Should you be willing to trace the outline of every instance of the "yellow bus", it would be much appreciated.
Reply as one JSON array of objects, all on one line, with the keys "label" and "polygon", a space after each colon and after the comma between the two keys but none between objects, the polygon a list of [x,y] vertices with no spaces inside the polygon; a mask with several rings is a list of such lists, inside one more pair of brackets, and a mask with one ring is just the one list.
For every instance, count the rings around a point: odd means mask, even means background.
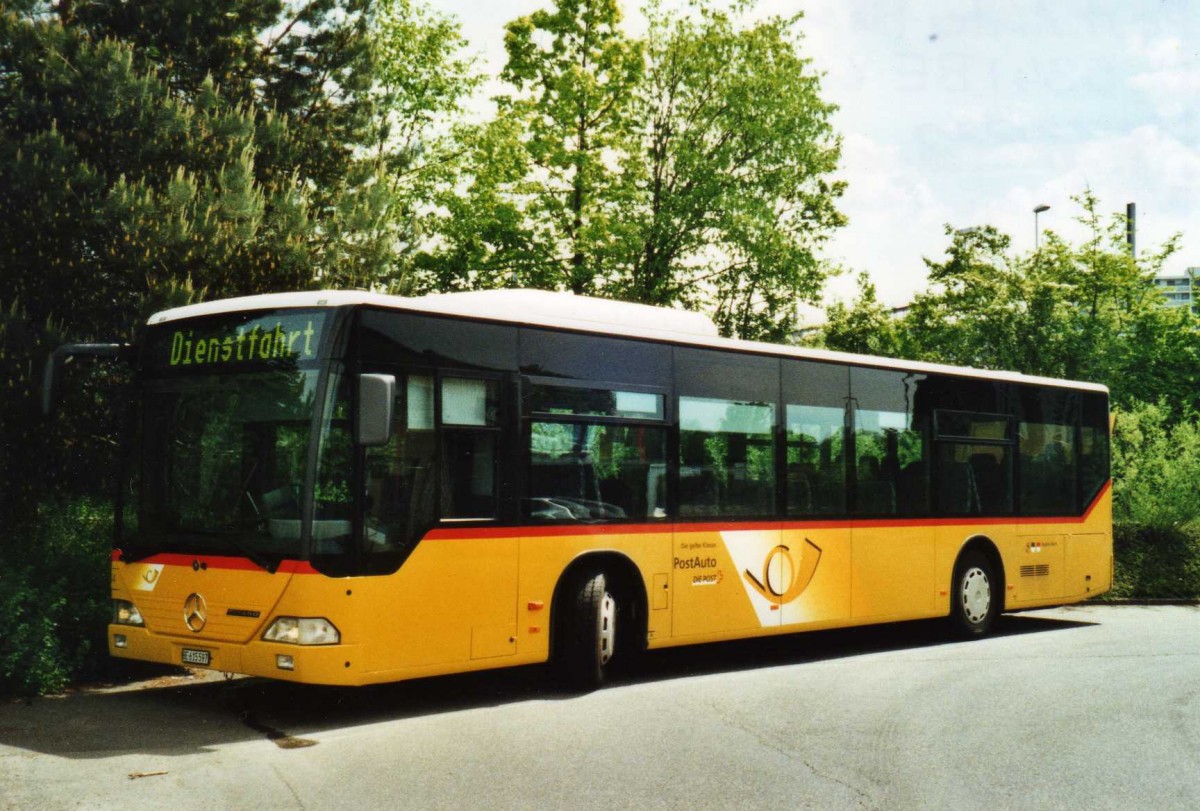
[{"label": "yellow bus", "polygon": [[1078,602],[1110,589],[1112,569],[1107,390],[1103,386],[726,339],[698,314],[538,291],[504,290],[408,298],[334,291],[267,295],[191,305],[152,316],[137,361],[135,470],[123,490],[134,494],[112,556],[113,619],[107,634],[112,656],[313,683],[356,685],[551,661],[577,684],[592,685],[640,650],[811,630],[940,617],[968,637],[987,632],[1001,612]]}]

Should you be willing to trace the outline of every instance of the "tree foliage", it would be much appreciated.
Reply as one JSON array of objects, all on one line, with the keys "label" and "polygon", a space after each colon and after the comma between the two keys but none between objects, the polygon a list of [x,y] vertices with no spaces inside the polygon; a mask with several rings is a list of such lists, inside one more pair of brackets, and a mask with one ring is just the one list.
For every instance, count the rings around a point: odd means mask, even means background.
[{"label": "tree foliage", "polygon": [[452,109],[473,81],[468,64],[455,56],[461,44],[454,25],[403,0],[374,4],[359,0],[315,0],[303,3],[249,0],[50,3],[25,1],[0,13],[0,245],[0,301],[20,300],[34,318],[54,317],[75,335],[124,335],[155,290],[187,280],[217,296],[326,285],[359,286],[396,282],[401,253],[411,249],[416,175],[431,162],[434,119]]},{"label": "tree foliage", "polygon": [[827,310],[827,322],[818,334],[822,344],[829,348],[851,353],[895,357],[901,353],[901,328],[888,309],[878,300],[875,286],[871,282],[865,271],[857,276],[858,294],[850,304],[839,301],[832,303]]},{"label": "tree foliage", "polygon": [[[951,241],[944,260],[928,261],[930,288],[916,296],[903,319],[891,319],[875,299],[873,287],[863,278],[859,297],[850,304],[833,304],[816,341],[829,348],[1103,383],[1109,387],[1117,419],[1113,442],[1114,518],[1125,525],[1121,537],[1137,560],[1162,561],[1165,556],[1142,549],[1145,544],[1168,538],[1189,549],[1187,566],[1195,568],[1194,536],[1200,516],[1195,484],[1200,481],[1200,388],[1200,320],[1184,308],[1169,308],[1152,281],[1178,246],[1174,238],[1135,261],[1126,247],[1124,216],[1103,217],[1096,197],[1087,191],[1078,198],[1087,239],[1076,246],[1050,233],[1038,252],[1014,255],[1008,237],[989,227],[958,232],[946,227]],[[1195,592],[1152,573],[1144,577],[1152,596],[1181,596]],[[1135,578],[1125,561],[1117,566],[1123,577]]]},{"label": "tree foliage", "polygon": [[1196,488],[1200,478],[1200,423],[1193,412],[1180,416],[1162,400],[1156,403],[1135,403],[1117,410],[1113,447],[1113,468],[1122,474],[1114,479],[1114,519],[1120,522],[1158,528],[1191,527],[1200,531],[1200,506],[1196,498]]},{"label": "tree foliage", "polygon": [[[670,13],[655,3],[649,7],[648,78],[640,98],[643,143],[648,163],[643,206],[638,212],[634,255],[619,288],[625,296],[648,303],[706,305],[726,333],[778,339],[791,332],[797,301],[815,302],[826,276],[813,251],[844,219],[834,206],[844,185],[831,179],[840,155],[840,144],[828,120],[835,107],[821,99],[819,77],[801,51],[800,16],[773,16],[749,25],[739,25],[731,13],[702,5],[695,16]],[[750,10],[742,4],[733,13]]]},{"label": "tree foliage", "polygon": [[[151,311],[195,299],[327,286],[403,286],[408,283],[406,259],[418,237],[415,214],[426,177],[442,171],[447,147],[438,127],[475,81],[455,25],[409,0],[306,0],[166,0],[150,3],[13,0],[0,7],[0,303],[6,310],[0,330],[0,391],[33,393],[40,361],[54,340],[130,340]],[[76,383],[93,407],[63,409],[51,430],[44,429],[28,397],[6,409],[0,425],[3,454],[39,459],[34,477],[5,464],[0,479],[6,507],[27,514],[34,498],[72,471],[93,471],[91,492],[105,492],[120,377],[106,372],[82,375]]]},{"label": "tree foliage", "polygon": [[739,23],[745,5],[729,13],[701,4],[686,13],[650,6],[650,31],[643,41],[623,34],[613,0],[561,0],[553,8],[514,21],[507,26],[508,63],[501,77],[512,89],[499,97],[496,117],[463,134],[466,174],[440,196],[440,242],[423,260],[431,283],[442,287],[533,286],[602,295],[653,304],[707,309],[726,332],[749,337],[782,337],[792,326],[797,300],[814,300],[826,275],[814,249],[843,219],[834,206],[843,186],[831,179],[841,150],[828,119],[834,108],[820,98],[819,78],[801,52],[797,16]]},{"label": "tree foliage", "polygon": [[1113,436],[1113,483],[1115,571],[1112,598],[1153,598],[1195,599],[1200,593],[1200,505],[1196,497],[1196,484],[1200,479],[1200,421],[1195,413],[1179,414],[1179,408],[1162,401],[1155,403],[1133,403],[1115,411],[1116,429]]},{"label": "tree foliage", "polygon": [[988,369],[1005,369],[1058,378],[1090,380],[1107,384],[1118,404],[1163,397],[1178,408],[1199,403],[1194,381],[1200,378],[1200,328],[1190,312],[1168,308],[1151,281],[1178,247],[1175,238],[1135,261],[1126,248],[1124,216],[1103,217],[1096,197],[1087,191],[1077,198],[1088,237],[1081,245],[1072,245],[1050,232],[1039,251],[1022,255],[1013,254],[1008,237],[989,227],[957,232],[947,226],[950,243],[944,261],[927,260],[930,288],[915,297],[904,318],[882,326],[872,298],[832,308],[822,336],[830,348],[860,349],[866,341],[874,341],[879,353]]},{"label": "tree foliage", "polygon": [[514,90],[500,99],[501,116],[510,116],[521,124],[529,171],[516,190],[526,198],[532,241],[542,255],[533,282],[538,286],[561,286],[581,294],[595,292],[614,271],[614,236],[626,203],[630,203],[638,168],[630,160],[637,153],[633,133],[633,99],[644,69],[641,44],[625,36],[620,29],[621,14],[617,0],[559,0],[552,10],[540,10],[506,25],[505,45],[509,61],[500,75]]},{"label": "tree foliage", "polygon": [[0,546],[0,560],[5,565],[0,582],[0,618],[4,619],[6,631],[0,641],[0,694],[38,694],[60,690],[75,678],[99,676],[106,667],[105,632],[111,615],[110,578],[107,563],[111,558],[112,510],[105,500],[84,499],[69,500],[47,499],[40,507],[39,512],[15,527],[26,543],[6,549]]}]

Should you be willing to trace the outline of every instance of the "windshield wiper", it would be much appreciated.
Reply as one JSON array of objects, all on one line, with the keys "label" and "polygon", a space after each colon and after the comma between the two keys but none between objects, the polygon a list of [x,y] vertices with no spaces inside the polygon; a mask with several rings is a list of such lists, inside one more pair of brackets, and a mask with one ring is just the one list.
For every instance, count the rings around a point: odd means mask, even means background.
[{"label": "windshield wiper", "polygon": [[265,570],[270,574],[274,574],[282,562],[282,558],[276,559],[269,558],[265,554],[240,540],[236,534],[230,533],[223,536],[226,541],[240,551],[250,560]]}]

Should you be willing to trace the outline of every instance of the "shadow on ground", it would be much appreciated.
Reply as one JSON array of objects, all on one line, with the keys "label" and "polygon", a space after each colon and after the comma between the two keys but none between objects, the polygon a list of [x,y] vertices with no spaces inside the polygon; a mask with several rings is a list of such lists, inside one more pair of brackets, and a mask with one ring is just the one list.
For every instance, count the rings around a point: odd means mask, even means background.
[{"label": "shadow on ground", "polygon": [[[251,678],[190,683],[187,679],[166,677],[147,683],[147,689],[114,691],[84,691],[63,696],[0,705],[0,745],[75,759],[114,757],[124,754],[185,755],[240,741],[269,739],[285,749],[316,745],[324,731],[518,702],[576,700],[581,696],[556,689],[552,674],[547,667],[523,667],[358,688],[315,687]],[[925,621],[810,633],[672,649],[640,656],[606,688],[619,689],[669,680],[711,676],[747,670],[805,664],[887,652],[950,645],[987,644],[949,640],[945,623]],[[1003,616],[990,639],[1084,627],[1091,623],[1036,616]]]}]

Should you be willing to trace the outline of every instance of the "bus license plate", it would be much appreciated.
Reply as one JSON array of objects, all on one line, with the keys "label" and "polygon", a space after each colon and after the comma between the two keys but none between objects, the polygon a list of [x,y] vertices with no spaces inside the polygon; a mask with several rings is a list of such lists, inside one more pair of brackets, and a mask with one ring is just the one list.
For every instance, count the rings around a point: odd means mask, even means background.
[{"label": "bus license plate", "polygon": [[182,653],[182,663],[188,664],[208,666],[211,662],[211,655],[210,651],[183,648]]}]

